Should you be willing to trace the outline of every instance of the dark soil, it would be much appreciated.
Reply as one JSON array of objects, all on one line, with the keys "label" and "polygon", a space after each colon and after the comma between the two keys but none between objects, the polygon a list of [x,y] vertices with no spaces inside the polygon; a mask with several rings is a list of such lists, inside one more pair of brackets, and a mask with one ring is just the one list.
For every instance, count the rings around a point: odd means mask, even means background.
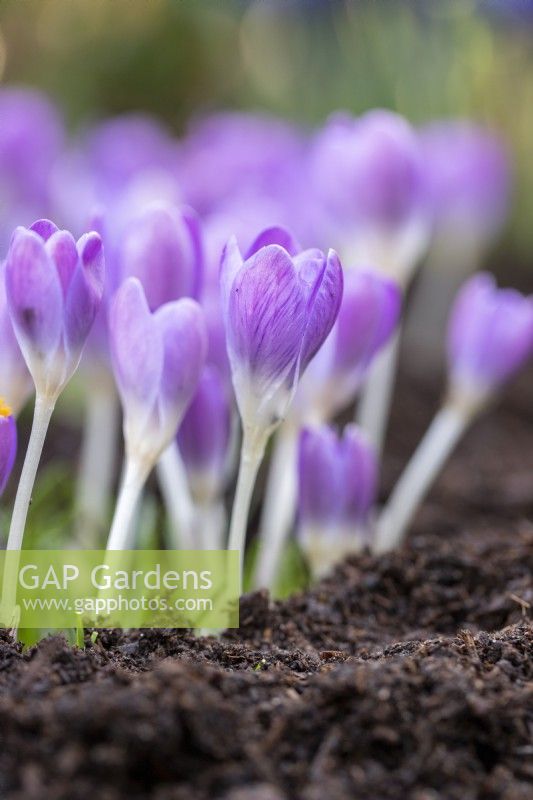
[{"label": "dark soil", "polygon": [[[335,574],[308,592],[278,603],[260,593],[243,598],[240,628],[219,640],[195,638],[186,632],[104,632],[84,650],[68,647],[60,638],[46,640],[25,654],[4,637],[0,642],[0,797],[4,800],[210,800],[386,800],[530,800],[533,796],[533,585],[533,441],[533,381],[530,373],[509,393],[500,407],[478,423],[466,438],[419,515],[408,543],[400,552],[376,560],[366,554],[342,564]],[[394,419],[383,483],[387,491],[432,414],[439,397],[410,381],[402,393],[401,411]]]}]

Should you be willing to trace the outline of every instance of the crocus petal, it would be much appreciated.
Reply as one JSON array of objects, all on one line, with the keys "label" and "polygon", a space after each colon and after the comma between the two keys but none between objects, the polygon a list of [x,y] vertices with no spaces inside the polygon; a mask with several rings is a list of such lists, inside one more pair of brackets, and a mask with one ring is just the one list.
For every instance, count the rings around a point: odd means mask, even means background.
[{"label": "crocus petal", "polygon": [[58,232],[58,227],[51,221],[47,219],[40,219],[35,222],[30,226],[30,230],[31,230],[38,234],[45,242],[54,234]]},{"label": "crocus petal", "polygon": [[375,501],[378,475],[378,467],[376,455],[374,450],[361,430],[355,425],[348,425],[343,432],[342,444],[344,473],[342,477],[342,482],[346,489],[346,502],[344,510],[344,520],[346,525],[357,525],[366,521]]},{"label": "crocus petal", "polygon": [[300,371],[302,372],[324,342],[331,330],[337,317],[342,300],[343,288],[343,274],[341,265],[336,252],[330,249],[326,261],[315,258],[304,260],[305,253],[298,257],[299,274],[309,285],[309,294],[306,311],[306,323],[304,339],[302,345]]},{"label": "crocus petal", "polygon": [[232,236],[227,243],[223,250],[220,265],[220,278],[221,300],[224,315],[227,320],[230,301],[231,291],[236,277],[239,271],[243,266],[244,262],[238,246],[236,237]]},{"label": "crocus petal", "polygon": [[204,282],[205,260],[202,225],[199,217],[194,210],[184,206],[181,213],[183,221],[189,231],[192,247],[194,267],[189,296],[198,301],[202,293]]},{"label": "crocus petal", "polygon": [[76,253],[80,255],[77,261],[77,268],[71,280],[65,305],[65,345],[75,360],[81,353],[99,309],[104,289],[104,266],[102,241],[97,233],[89,233],[79,240]]},{"label": "crocus petal", "polygon": [[130,278],[119,288],[111,305],[110,314],[110,342],[115,375],[126,413],[130,410],[134,414],[139,413],[143,419],[151,413],[159,388],[164,362],[164,350],[163,341],[157,324],[150,313],[142,287],[138,279]]},{"label": "crocus petal", "polygon": [[299,485],[299,518],[301,522],[314,524],[329,525],[336,524],[343,514],[344,494],[342,463],[340,458],[337,437],[334,431],[326,425],[316,429],[304,428],[300,436],[298,463]]},{"label": "crocus petal", "polygon": [[164,346],[164,359],[159,388],[159,400],[162,426],[168,428],[171,437],[176,433],[178,425],[195,392],[206,359],[208,345],[206,328],[202,310],[195,300],[184,298],[175,302],[163,305],[154,315],[154,321],[158,328]]},{"label": "crocus petal", "polygon": [[0,266],[0,396],[4,397],[16,416],[28,398],[33,388],[33,383],[15,335],[8,310],[5,288],[5,261]]},{"label": "crocus petal", "polygon": [[230,438],[231,415],[226,387],[217,369],[211,366],[205,366],[194,397],[184,417],[178,433],[178,440],[180,451],[189,474],[212,477],[219,483],[223,480],[223,468],[227,455]]},{"label": "crocus petal", "polygon": [[388,340],[397,324],[401,308],[402,296],[398,285],[380,274],[369,270],[350,270],[345,277],[344,294],[335,329],[334,368],[338,370],[345,370],[363,372],[368,366],[372,359]]},{"label": "crocus petal", "polygon": [[61,286],[55,265],[46,250],[44,242],[36,233],[19,228],[14,236],[8,253],[6,273],[6,288],[10,312],[16,334],[31,372],[34,358],[41,360],[55,353],[59,345],[62,330],[63,308],[63,300]]},{"label": "crocus petal", "polygon": [[246,255],[246,260],[260,249],[269,245],[276,244],[282,247],[293,257],[302,251],[301,247],[291,232],[279,226],[273,226],[262,231],[253,242]]},{"label": "crocus petal", "polygon": [[0,497],[3,493],[6,485],[11,473],[15,460],[17,448],[17,435],[16,424],[14,418],[0,401]]},{"label": "crocus petal", "polygon": [[62,288],[63,296],[66,297],[70,283],[78,265],[78,252],[76,247],[76,243],[72,235],[68,231],[64,230],[55,232],[47,239],[45,247],[52,260],[55,264]]},{"label": "crocus petal", "polygon": [[247,367],[251,374],[266,379],[274,378],[282,382],[293,372],[302,348],[303,335],[306,325],[307,298],[289,255],[280,246],[272,245],[258,251],[234,279],[230,300],[229,315],[231,321],[228,340],[228,350],[232,364],[239,362]]}]

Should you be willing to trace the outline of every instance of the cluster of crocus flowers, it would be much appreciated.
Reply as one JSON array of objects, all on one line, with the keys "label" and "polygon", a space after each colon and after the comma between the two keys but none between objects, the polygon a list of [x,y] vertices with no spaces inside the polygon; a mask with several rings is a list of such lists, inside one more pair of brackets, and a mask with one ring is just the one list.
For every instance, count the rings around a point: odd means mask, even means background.
[{"label": "cluster of crocus flowers", "polygon": [[[242,566],[256,476],[272,436],[269,470],[259,516],[259,546],[254,584],[273,588],[289,535],[294,533],[317,578],[346,555],[366,546],[382,551],[398,546],[427,490],[465,429],[532,352],[533,301],[512,290],[498,290],[490,276],[478,273],[460,290],[448,326],[449,384],[445,402],[380,514],[376,508],[379,462],[392,392],[402,323],[411,312],[407,289],[428,248],[431,260],[442,238],[464,254],[475,239],[475,268],[506,216],[510,174],[504,150],[494,136],[461,122],[438,123],[418,131],[397,114],[378,109],[357,117],[338,113],[311,135],[280,120],[242,114],[215,115],[195,124],[180,143],[155,120],[135,114],[100,123],[62,153],[60,116],[33,96],[0,94],[0,108],[13,123],[0,133],[0,172],[13,194],[19,224],[30,224],[33,208],[53,209],[75,236],[46,219],[15,229],[0,270],[0,443],[0,494],[9,478],[16,450],[16,417],[35,389],[34,422],[16,497],[7,547],[20,549],[32,489],[48,425],[57,400],[84,358],[78,377],[86,406],[79,513],[89,510],[97,521],[90,543],[109,530],[109,551],[137,545],[137,516],[149,474],[155,468],[166,514],[169,546],[183,549],[228,547],[239,551]],[[124,464],[112,521],[110,517],[119,422],[122,407]],[[20,153],[27,140],[40,152],[9,179],[11,156]],[[236,479],[231,518],[225,505]],[[359,425],[335,426],[355,415]],[[42,120],[42,143],[37,129],[31,120]]]}]

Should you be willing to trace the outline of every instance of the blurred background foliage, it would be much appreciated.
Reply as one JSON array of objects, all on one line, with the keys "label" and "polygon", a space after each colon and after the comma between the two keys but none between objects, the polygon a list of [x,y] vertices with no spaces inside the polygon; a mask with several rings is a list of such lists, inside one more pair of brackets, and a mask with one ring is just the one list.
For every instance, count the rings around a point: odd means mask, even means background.
[{"label": "blurred background foliage", "polygon": [[395,109],[416,123],[443,116],[468,117],[495,127],[508,143],[515,164],[516,192],[504,246],[513,250],[513,257],[526,261],[533,242],[533,160],[530,156],[533,125],[533,1],[523,0],[242,0],[0,0],[0,75],[2,82],[31,84],[49,92],[63,108],[68,124],[74,128],[104,115],[140,109],[158,114],[179,133],[190,116],[221,107],[269,110],[305,124],[317,124],[338,107],[359,113],[374,105]]}]

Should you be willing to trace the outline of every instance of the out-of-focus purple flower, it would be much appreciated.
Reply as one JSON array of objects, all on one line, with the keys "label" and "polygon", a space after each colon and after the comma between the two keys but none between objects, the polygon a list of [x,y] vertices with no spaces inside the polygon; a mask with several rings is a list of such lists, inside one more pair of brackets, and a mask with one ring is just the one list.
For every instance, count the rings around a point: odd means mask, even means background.
[{"label": "out-of-focus purple flower", "polygon": [[124,435],[128,454],[153,465],[175,436],[182,417],[196,390],[207,352],[207,337],[202,310],[194,300],[185,298],[164,305],[151,314],[141,283],[135,278],[128,278],[118,290],[111,305],[110,320],[110,339],[113,367],[124,410]]},{"label": "out-of-focus purple flower", "polygon": [[14,464],[17,448],[17,433],[15,420],[10,409],[0,397],[0,496],[3,494]]},{"label": "out-of-focus purple flower", "polygon": [[419,141],[414,131],[404,119],[398,115],[384,110],[373,110],[359,118],[353,118],[347,114],[335,114],[317,135],[310,159],[312,181],[317,198],[323,205],[326,221],[340,245],[341,256],[348,266],[373,262],[377,267],[392,268],[392,263],[400,261],[400,271],[408,261],[416,258],[426,240],[427,218],[426,190]]},{"label": "out-of-focus purple flower", "polygon": [[233,237],[225,249],[221,270],[221,288],[228,352],[239,410],[245,427],[268,430],[284,417],[301,375],[328,335],[336,319],[342,296],[343,277],[340,262],[335,252],[330,250],[326,257],[320,250],[306,250],[293,257],[280,245],[272,244],[261,248],[244,260]]},{"label": "out-of-focus purple flower", "polygon": [[192,492],[197,502],[214,502],[222,491],[225,478],[225,469],[230,441],[231,413],[227,389],[216,368],[206,365],[200,379],[196,393],[184,417],[178,432],[178,442],[181,454],[187,470]]},{"label": "out-of-focus purple flower", "polygon": [[0,248],[7,246],[11,232],[16,224],[28,224],[38,216],[49,212],[49,180],[51,171],[62,147],[64,133],[59,115],[55,107],[45,96],[34,90],[17,88],[2,88],[0,92],[0,171],[1,194],[0,217]]},{"label": "out-of-focus purple flower", "polygon": [[15,334],[38,393],[44,397],[56,398],[74,373],[79,363],[85,343],[93,323],[101,301],[104,283],[104,263],[102,241],[96,232],[87,233],[76,242],[68,231],[60,230],[49,220],[39,220],[28,229],[20,227],[14,231],[7,258],[6,269],[6,291],[9,311]]},{"label": "out-of-focus purple flower", "polygon": [[119,273],[122,280],[129,276],[136,277],[142,282],[149,308],[153,311],[163,304],[186,296],[198,298],[201,290],[203,267],[202,241],[199,220],[190,209],[177,209],[158,206],[149,208],[130,222],[125,231],[118,248]]},{"label": "out-of-focus purple flower", "polygon": [[344,277],[344,288],[343,297],[337,320],[327,340],[310,364],[301,384],[298,399],[312,414],[315,410],[322,419],[327,419],[353,401],[367,373],[372,360],[390,338],[398,323],[402,302],[402,292],[395,282],[370,269],[347,271]]},{"label": "out-of-focus purple flower", "polygon": [[0,392],[0,396],[4,397],[16,416],[19,412],[32,392],[33,383],[14,333],[8,309],[5,288],[5,262],[0,265]]},{"label": "out-of-focus purple flower", "polygon": [[486,273],[479,273],[468,280],[460,290],[453,306],[448,326],[447,349],[452,393],[467,402],[481,402],[520,369],[533,351],[533,298],[523,296],[520,292],[510,289],[498,289],[492,276]]},{"label": "out-of-focus purple flower", "polygon": [[454,240],[459,237],[486,246],[500,230],[508,210],[510,189],[510,167],[506,151],[502,142],[494,133],[466,121],[454,120],[434,122],[421,131],[420,135],[428,185],[428,195],[431,206],[436,233]]},{"label": "out-of-focus purple flower", "polygon": [[360,538],[366,530],[376,494],[377,480],[377,462],[374,451],[356,425],[348,425],[340,438],[332,427],[304,428],[300,435],[298,459],[298,529],[301,542],[309,557],[314,570],[320,572],[349,551],[358,549],[361,543]]},{"label": "out-of-focus purple flower", "polygon": [[[236,113],[219,113],[199,121],[191,129],[183,145],[180,168],[180,181],[187,201],[202,215],[221,210],[228,204],[233,204],[238,196],[251,200],[258,198],[277,198],[282,206],[294,191],[297,170],[302,158],[303,142],[301,134],[284,121],[259,115]],[[287,220],[283,217],[270,221],[287,224]]]}]

